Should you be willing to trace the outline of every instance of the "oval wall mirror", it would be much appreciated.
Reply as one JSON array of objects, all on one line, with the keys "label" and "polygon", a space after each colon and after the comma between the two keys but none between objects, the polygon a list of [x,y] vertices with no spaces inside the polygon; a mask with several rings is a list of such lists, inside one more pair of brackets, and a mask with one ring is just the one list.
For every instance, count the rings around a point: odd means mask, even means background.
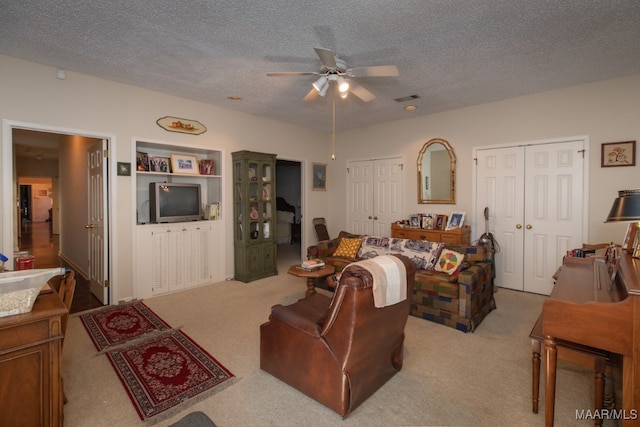
[{"label": "oval wall mirror", "polygon": [[418,203],[423,204],[455,204],[455,190],[456,158],[453,149],[447,141],[439,138],[434,138],[425,143],[421,150],[417,161],[418,181]]}]

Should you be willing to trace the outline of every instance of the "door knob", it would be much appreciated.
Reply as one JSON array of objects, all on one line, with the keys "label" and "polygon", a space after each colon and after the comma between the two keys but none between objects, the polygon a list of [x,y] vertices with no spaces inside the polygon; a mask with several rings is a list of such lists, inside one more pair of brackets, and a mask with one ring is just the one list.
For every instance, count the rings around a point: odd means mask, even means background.
[{"label": "door knob", "polygon": [[522,225],[521,224],[517,224],[516,227],[517,229],[521,229],[522,227]]},{"label": "door knob", "polygon": [[94,224],[89,224],[85,225],[86,230],[87,229],[91,229],[94,228]]},{"label": "door knob", "polygon": [[532,225],[528,224],[526,225],[526,229],[532,229]]},{"label": "door knob", "polygon": [[374,216],[373,219],[376,220],[379,218],[376,216]]},{"label": "door knob", "polygon": [[373,217],[372,216],[368,216],[368,219],[373,219]]}]

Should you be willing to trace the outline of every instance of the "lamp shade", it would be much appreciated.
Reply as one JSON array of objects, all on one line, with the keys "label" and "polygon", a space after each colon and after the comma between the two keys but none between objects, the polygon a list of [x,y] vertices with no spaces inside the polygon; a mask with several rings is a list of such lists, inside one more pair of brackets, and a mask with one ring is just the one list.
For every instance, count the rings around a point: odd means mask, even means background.
[{"label": "lamp shade", "polygon": [[632,221],[640,221],[640,189],[636,189],[634,190],[620,190],[617,197],[614,202],[607,218],[605,222]]}]

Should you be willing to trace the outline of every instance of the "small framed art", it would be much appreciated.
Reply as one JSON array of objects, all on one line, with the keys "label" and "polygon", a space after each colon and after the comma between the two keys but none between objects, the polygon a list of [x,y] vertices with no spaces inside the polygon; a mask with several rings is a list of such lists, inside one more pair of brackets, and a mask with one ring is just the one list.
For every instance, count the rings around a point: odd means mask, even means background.
[{"label": "small framed art", "polygon": [[445,230],[449,230],[456,229],[462,227],[464,222],[465,212],[451,212],[449,219],[446,225]]},{"label": "small framed art", "polygon": [[312,190],[316,190],[325,191],[327,190],[327,164],[323,164],[313,163],[312,166],[312,175],[313,173],[312,182]]},{"label": "small framed art", "polygon": [[623,142],[603,143],[601,147],[601,167],[635,166],[635,156],[636,158],[635,147],[636,141],[625,141]]},{"label": "small framed art", "polygon": [[120,176],[130,176],[131,174],[131,163],[127,162],[117,162],[117,175]]},{"label": "small framed art", "polygon": [[171,163],[172,173],[177,174],[186,174],[197,175],[199,174],[198,161],[197,157],[192,155],[180,154],[171,154]]},{"label": "small framed art", "polygon": [[149,158],[147,153],[143,152],[136,152],[136,170],[139,171],[149,171]]},{"label": "small framed art", "polygon": [[435,222],[434,229],[439,230],[444,230],[445,226],[447,223],[447,215],[439,214],[437,214],[435,218]]},{"label": "small framed art", "polygon": [[149,168],[151,172],[155,172],[168,173],[170,172],[169,161],[169,157],[151,156],[149,159]]},{"label": "small framed art", "polygon": [[200,174],[203,175],[215,175],[215,161],[212,159],[201,159],[200,162]]}]

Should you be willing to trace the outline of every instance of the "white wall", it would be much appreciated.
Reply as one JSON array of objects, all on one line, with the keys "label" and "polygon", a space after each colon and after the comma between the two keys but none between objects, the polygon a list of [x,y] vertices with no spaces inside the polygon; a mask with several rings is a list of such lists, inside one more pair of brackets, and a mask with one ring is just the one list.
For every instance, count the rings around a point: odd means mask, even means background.
[{"label": "white wall", "polygon": [[[276,153],[288,159],[300,161],[310,166],[305,171],[305,179],[310,181],[310,167],[312,162],[328,162],[330,155],[329,139],[319,133],[290,125],[137,88],[67,71],[67,80],[57,80],[55,68],[0,55],[0,117],[4,122],[0,151],[3,168],[11,166],[11,159],[4,158],[6,151],[4,140],[9,138],[6,131],[7,123],[26,123],[66,132],[89,136],[103,135],[114,138],[111,148],[112,175],[115,176],[115,161],[136,163],[132,155],[132,140],[139,138],[171,144],[224,150],[226,177],[223,205],[223,217],[226,223],[225,253],[233,254],[231,187],[231,152],[238,150],[249,150]],[[118,176],[112,179],[111,203],[114,240],[112,285],[114,289],[113,301],[132,297],[132,262],[134,258],[132,237],[135,225],[135,210],[131,177]],[[168,132],[156,125],[156,120],[167,115],[189,118],[203,122],[209,131],[199,136]],[[304,208],[309,212],[317,212],[319,216],[328,216],[330,209],[326,193],[307,191]],[[0,230],[0,243],[5,241],[5,231],[10,229],[12,221],[4,218]],[[226,275],[233,275],[233,256],[226,257]],[[4,182],[4,174],[0,174],[3,204],[5,190],[12,187]],[[314,234],[310,224],[305,224],[303,239]],[[0,252],[11,252],[11,248],[0,248]]]},{"label": "white wall", "polygon": [[[404,173],[405,215],[427,211],[447,214],[453,210],[466,211],[468,220],[472,218],[472,203],[473,147],[543,140],[584,135],[588,136],[590,141],[589,186],[589,240],[593,242],[622,242],[628,224],[603,224],[618,190],[640,188],[640,156],[636,152],[636,167],[600,168],[601,143],[633,140],[640,141],[640,74],[623,78],[589,84],[496,102],[457,110],[378,125],[342,133],[337,138],[337,164],[330,169],[332,205],[339,206],[346,197],[346,161],[395,155],[404,156],[405,164]],[[425,142],[436,137],[449,141],[457,155],[457,205],[418,205],[417,200],[417,174],[416,163],[419,152]],[[346,211],[335,210],[329,220],[331,234],[336,234],[346,224]],[[485,230],[483,224],[471,224],[476,237]]]},{"label": "white wall", "polygon": [[[600,143],[640,139],[640,75],[585,85],[432,115],[413,118],[337,134],[336,140],[337,160],[330,161],[330,140],[327,135],[286,124],[67,71],[67,80],[56,79],[56,69],[0,55],[0,116],[5,122],[2,138],[7,139],[6,122],[27,122],[90,136],[103,135],[113,138],[111,158],[115,176],[115,161],[135,163],[131,142],[136,138],[202,148],[213,148],[225,151],[224,174],[226,178],[223,203],[226,254],[233,254],[231,218],[231,152],[243,149],[277,153],[280,157],[304,162],[303,176],[306,182],[303,194],[306,221],[303,228],[303,244],[315,241],[310,217],[327,217],[331,236],[346,225],[346,161],[398,156],[405,158],[404,214],[428,211],[447,213],[453,210],[472,212],[472,152],[474,147],[588,134],[590,141],[590,241],[621,240],[626,228],[621,224],[602,224],[618,189],[640,188],[638,168],[600,168]],[[457,205],[417,205],[416,160],[422,144],[435,136],[451,142],[458,158],[457,177]],[[111,197],[114,231],[113,269],[114,302],[132,296],[132,237],[135,225],[134,188],[130,177],[119,176],[112,179]],[[202,121],[209,131],[198,136],[166,132],[156,124],[156,119],[169,115]],[[310,191],[311,162],[328,163],[328,192]],[[233,274],[233,260],[230,256],[226,258],[226,275]],[[0,242],[4,242],[4,230],[8,228],[4,219],[0,231]],[[10,159],[0,158],[3,168],[12,163]],[[0,139],[0,154],[7,152]],[[1,191],[11,187],[0,181]]]}]

